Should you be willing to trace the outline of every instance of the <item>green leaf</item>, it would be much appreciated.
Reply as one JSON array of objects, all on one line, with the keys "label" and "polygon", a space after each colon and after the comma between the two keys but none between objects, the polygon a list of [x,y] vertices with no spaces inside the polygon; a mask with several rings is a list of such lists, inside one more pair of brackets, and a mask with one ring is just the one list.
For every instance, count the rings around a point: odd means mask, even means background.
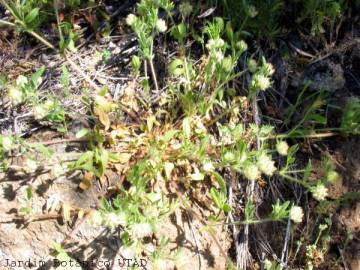
[{"label": "green leaf", "polygon": [[29,202],[33,197],[33,195],[32,188],[33,187],[29,186],[26,188],[26,198]]},{"label": "green leaf", "polygon": [[168,131],[162,136],[161,140],[165,143],[169,142],[178,132],[178,130],[173,129]]},{"label": "green leaf", "polygon": [[170,180],[171,178],[171,174],[175,166],[174,164],[169,162],[165,162],[164,164],[164,168],[165,174],[167,179]]},{"label": "green leaf", "polygon": [[313,121],[319,124],[324,124],[324,126],[327,122],[327,118],[321,115],[317,114],[311,114],[311,116],[310,114],[306,120],[309,121]]},{"label": "green leaf", "polygon": [[30,215],[32,211],[32,208],[30,207],[21,207],[19,211],[21,212],[19,213],[22,213],[26,215]]},{"label": "green leaf", "polygon": [[161,194],[162,193],[156,192],[158,193],[152,192],[151,193],[147,193],[146,196],[147,199],[153,203],[160,201],[162,199]]},{"label": "green leaf", "polygon": [[178,41],[182,43],[186,37],[187,33],[187,28],[185,24],[184,23],[180,23],[180,24],[173,27],[171,31],[171,36],[175,38]]},{"label": "green leaf", "polygon": [[305,184],[308,180],[312,170],[312,165],[311,160],[309,160],[304,172],[303,179],[303,181]]},{"label": "green leaf", "polygon": [[41,83],[42,82],[41,77],[43,74],[45,70],[45,66],[43,66],[35,72],[31,77],[31,81],[32,81],[34,87],[37,88]]},{"label": "green leaf", "polygon": [[31,145],[34,149],[42,154],[48,158],[49,158],[54,154],[54,150],[47,147],[40,143],[33,143],[35,144],[31,144]]},{"label": "green leaf", "polygon": [[220,187],[221,192],[226,198],[227,194],[227,190],[225,181],[222,176],[218,173],[216,172],[212,172],[213,177],[214,176]]},{"label": "green leaf", "polygon": [[280,203],[279,201],[271,207],[273,208],[271,215],[271,218],[274,220],[278,220],[283,219],[288,217],[289,213],[290,210],[288,209],[290,204],[290,201],[287,201],[281,204]]},{"label": "green leaf", "polygon": [[212,187],[210,190],[210,192],[211,198],[212,198],[214,202],[217,207],[217,208],[222,209],[223,207],[223,202],[219,193],[216,189]]},{"label": "green leaf", "polygon": [[289,148],[287,158],[286,167],[290,166],[291,165],[295,162],[295,155],[299,148],[300,147],[296,144],[294,145],[293,145]]},{"label": "green leaf", "polygon": [[30,25],[39,15],[39,8],[35,8],[33,9],[26,15],[25,19],[25,23],[26,25]]},{"label": "green leaf", "polygon": [[81,138],[87,135],[88,133],[89,135],[90,130],[85,128],[82,129],[76,133],[75,137],[77,138]]},{"label": "green leaf", "polygon": [[224,212],[226,214],[230,212],[231,212],[232,209],[230,205],[226,203],[224,203],[222,209]]},{"label": "green leaf", "polygon": [[168,68],[169,73],[174,76],[183,76],[185,74],[184,61],[178,58],[176,59],[174,59],[170,64]]},{"label": "green leaf", "polygon": [[250,221],[254,219],[255,213],[255,206],[249,199],[246,203],[245,208],[244,215],[245,213],[245,219],[246,221]]},{"label": "green leaf", "polygon": [[75,47],[75,43],[73,39],[70,39],[68,42],[67,47],[70,51],[75,52],[77,52],[77,48]]},{"label": "green leaf", "polygon": [[190,175],[191,180],[198,181],[202,181],[204,179],[205,175],[199,172],[197,172]]}]

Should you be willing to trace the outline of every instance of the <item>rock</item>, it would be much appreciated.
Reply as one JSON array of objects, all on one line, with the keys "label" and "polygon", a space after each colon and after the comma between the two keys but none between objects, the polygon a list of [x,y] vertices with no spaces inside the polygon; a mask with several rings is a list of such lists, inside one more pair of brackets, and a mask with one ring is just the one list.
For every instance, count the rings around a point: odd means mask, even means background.
[{"label": "rock", "polygon": [[293,80],[292,85],[296,87],[304,87],[308,81],[310,83],[309,88],[314,91],[325,90],[325,91],[334,92],[344,87],[345,81],[344,72],[340,64],[337,64],[329,60],[323,60],[309,65],[301,75]]}]

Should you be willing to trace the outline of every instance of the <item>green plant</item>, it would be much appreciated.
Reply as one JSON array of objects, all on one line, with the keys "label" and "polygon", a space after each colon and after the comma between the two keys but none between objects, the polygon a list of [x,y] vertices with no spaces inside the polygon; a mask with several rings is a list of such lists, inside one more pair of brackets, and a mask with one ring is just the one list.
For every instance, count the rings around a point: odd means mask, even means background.
[{"label": "green plant", "polygon": [[52,255],[54,258],[54,265],[55,269],[60,270],[70,270],[68,269],[80,270],[82,269],[81,264],[76,260],[69,256],[68,254],[59,243],[52,241],[52,244],[55,250],[55,251]]},{"label": "green plant", "polygon": [[153,62],[154,55],[153,50],[154,44],[154,40],[155,36],[166,31],[167,27],[166,23],[164,19],[158,17],[159,9],[164,9],[168,15],[174,7],[173,3],[168,0],[155,1],[143,0],[138,4],[137,11],[139,15],[138,17],[133,14],[129,14],[126,19],[126,23],[131,26],[133,30],[137,35],[140,48],[140,52],[145,61],[145,66],[148,60],[150,67],[152,76],[156,91],[159,92],[158,79],[157,81],[156,73]]},{"label": "green plant", "polygon": [[47,120],[54,124],[57,129],[62,132],[66,132],[66,114],[59,101],[55,97],[49,96],[44,99],[41,96],[38,89],[42,82],[42,76],[46,68],[42,67],[29,77],[26,77],[22,75],[18,76],[15,84],[10,82],[6,85],[7,91],[8,96],[12,102],[13,105],[16,106],[29,105],[32,109],[32,113],[33,117],[37,120]]},{"label": "green plant", "polygon": [[24,206],[20,208],[20,213],[24,215],[30,216],[33,212],[32,202],[33,196],[32,186],[28,186],[25,191],[25,198],[23,199],[24,203],[23,201]]},{"label": "green plant", "polygon": [[305,19],[311,20],[311,35],[316,36],[321,35],[319,34],[324,34],[326,25],[330,27],[330,32],[331,34],[334,30],[336,20],[340,18],[344,11],[346,6],[346,2],[342,0],[307,0],[303,2],[302,14],[297,21],[302,24]]},{"label": "green plant", "polygon": [[341,125],[340,127],[342,132],[346,134],[360,134],[360,100],[356,98],[350,98],[346,104],[343,113],[341,120]]},{"label": "green plant", "polygon": [[209,1],[218,3],[218,5],[224,9],[223,14],[231,20],[235,28],[239,30],[242,36],[249,36],[254,35],[258,38],[262,39],[264,38],[273,39],[281,34],[279,24],[280,16],[284,13],[285,1],[281,0],[268,0],[264,1],[260,0],[242,0],[238,1],[234,0],[221,0],[219,1]]},{"label": "green plant", "polygon": [[324,261],[324,255],[327,251],[329,247],[329,241],[330,239],[329,234],[331,227],[332,223],[330,218],[326,218],[324,223],[319,225],[318,228],[318,233],[315,241],[311,244],[306,245],[306,269],[314,269],[314,267],[319,267]]},{"label": "green plant", "polygon": [[[40,143],[29,144],[16,137],[0,135],[0,155],[1,165],[4,169],[12,166],[8,158],[12,152],[21,153],[25,158],[23,169],[26,173],[34,173],[46,166],[56,178],[68,170],[80,170],[85,172],[80,188],[84,189],[91,188],[92,180],[103,182],[109,169],[122,176],[113,189],[117,194],[108,199],[102,199],[100,207],[89,211],[92,225],[104,225],[114,229],[121,226],[121,238],[123,251],[130,251],[137,256],[144,253],[153,259],[154,265],[161,269],[162,261],[169,256],[166,250],[169,242],[167,238],[157,235],[159,224],[180,206],[185,207],[187,198],[193,198],[208,206],[211,213],[203,225],[208,229],[212,225],[238,224],[245,225],[289,221],[289,225],[302,222],[304,213],[301,207],[287,199],[271,201],[272,211],[259,218],[251,193],[246,200],[242,219],[227,223],[227,216],[233,212],[227,184],[222,174],[227,171],[241,181],[250,183],[271,181],[273,176],[299,185],[310,192],[315,200],[323,201],[327,198],[328,187],[339,178],[332,163],[327,158],[323,161],[321,173],[315,178],[311,161],[305,168],[296,168],[298,145],[289,146],[284,139],[309,136],[310,132],[325,124],[327,119],[321,114],[325,96],[321,91],[305,98],[306,86],[290,109],[284,126],[291,130],[285,134],[276,135],[276,130],[274,126],[260,124],[258,120],[257,97],[271,87],[274,68],[265,58],[254,54],[249,57],[244,68],[238,65],[240,58],[248,48],[247,44],[242,38],[252,32],[260,38],[264,35],[273,38],[281,32],[276,25],[284,6],[284,1],[222,1],[240,8],[239,14],[245,13],[238,23],[234,17],[232,23],[218,16],[204,22],[200,32],[190,24],[193,8],[187,1],[179,5],[180,15],[178,19],[171,16],[174,6],[171,1],[163,0],[159,1],[143,0],[137,5],[136,15],[130,13],[126,21],[136,34],[139,44],[139,54],[131,57],[131,66],[134,78],[132,87],[146,91],[150,89],[147,70],[149,64],[156,93],[154,100],[148,96],[145,102],[140,96],[132,100],[134,107],[142,106],[141,116],[132,117],[136,123],[121,119],[125,113],[131,115],[131,110],[126,111],[121,101],[114,103],[105,86],[93,92],[84,93],[83,99],[94,126],[79,131],[73,139],[87,142],[87,149],[74,161],[54,165],[35,161],[34,154],[41,153],[43,158],[51,157],[52,151]],[[66,112],[62,110],[60,101],[52,97],[41,98],[40,90],[43,67],[31,77],[20,76],[15,84],[5,83],[14,106],[28,105],[37,120],[47,119],[54,123],[63,123],[66,127]],[[163,35],[167,35],[167,29],[179,46],[179,51],[168,59],[164,82],[164,88],[160,91],[153,61],[156,57],[155,42],[160,42]],[[60,7],[58,2],[53,2],[57,19],[60,44],[59,49],[64,57],[68,49],[74,49],[76,37],[69,24],[59,21]],[[349,104],[343,116],[342,129],[349,133],[358,133],[358,103]],[[52,48],[25,21],[27,17],[15,15],[16,24]],[[64,64],[61,81],[66,98],[70,90],[69,72]],[[149,251],[145,243],[155,235],[160,240],[157,248]],[[60,245],[55,245],[58,257],[66,261],[70,259]],[[66,222],[70,219],[71,206],[63,204],[63,217]],[[191,35],[196,36],[195,51],[185,43]],[[173,185],[181,187],[184,192],[179,195],[166,187]],[[78,6],[82,1],[65,1],[65,6]],[[277,263],[268,263],[266,269],[279,269]],[[295,118],[298,108],[303,108],[301,118]],[[103,60],[110,56],[108,51],[102,51]],[[32,196],[28,195],[27,203],[29,207]],[[161,11],[165,11],[165,17],[160,18]],[[201,53],[200,62],[196,57]],[[143,81],[142,72],[146,75]]]}]

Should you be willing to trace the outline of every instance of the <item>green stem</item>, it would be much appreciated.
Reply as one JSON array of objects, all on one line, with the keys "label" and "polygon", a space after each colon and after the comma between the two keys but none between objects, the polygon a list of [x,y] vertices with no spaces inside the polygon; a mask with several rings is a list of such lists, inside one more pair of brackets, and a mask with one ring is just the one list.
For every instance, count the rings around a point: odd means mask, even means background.
[{"label": "green stem", "polygon": [[283,172],[279,172],[279,176],[285,179],[290,181],[291,182],[301,185],[307,188],[310,186],[308,184],[301,181],[293,177],[288,175]]},{"label": "green stem", "polygon": [[212,120],[208,123],[206,125],[207,127],[211,126],[226,115],[227,114],[233,110],[233,109],[239,105],[236,105],[238,104],[234,105],[224,111],[219,115]]},{"label": "green stem", "polygon": [[61,40],[65,39],[63,37],[62,31],[60,26],[60,22],[58,8],[58,0],[55,0],[54,3],[54,7],[57,23],[57,24],[59,35],[60,40]]},{"label": "green stem", "polygon": [[270,217],[268,218],[256,220],[240,221],[229,222],[221,223],[209,224],[209,226],[229,225],[253,225],[265,223],[271,222],[282,221],[281,219],[274,219]]}]

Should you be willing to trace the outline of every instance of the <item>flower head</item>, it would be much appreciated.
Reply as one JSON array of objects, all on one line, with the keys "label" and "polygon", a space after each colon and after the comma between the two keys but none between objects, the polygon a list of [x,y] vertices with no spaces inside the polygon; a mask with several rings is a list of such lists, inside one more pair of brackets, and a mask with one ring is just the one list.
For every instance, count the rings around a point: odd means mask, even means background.
[{"label": "flower head", "polygon": [[8,90],[8,96],[13,104],[16,105],[21,104],[19,103],[23,102],[23,94],[21,90],[17,87],[13,86],[10,86]]},{"label": "flower head", "polygon": [[215,170],[215,169],[212,163],[210,162],[212,161],[206,161],[203,165],[203,170],[206,172],[211,172]]},{"label": "flower head", "polygon": [[251,5],[249,6],[248,7],[248,11],[247,9],[248,15],[252,18],[253,18],[257,16],[258,12],[255,7],[256,6]]},{"label": "flower head", "polygon": [[290,218],[293,222],[297,223],[301,223],[304,215],[303,210],[301,207],[297,206],[292,206],[290,212]]},{"label": "flower head", "polygon": [[107,215],[108,222],[109,222],[111,226],[124,225],[126,224],[126,219],[124,213],[117,214],[113,212],[112,212]]},{"label": "flower head", "polygon": [[215,49],[223,47],[225,43],[223,39],[219,38],[215,39],[209,39],[207,45],[206,43],[206,48],[211,51],[211,50],[215,50]]},{"label": "flower head", "polygon": [[283,156],[286,156],[288,153],[289,146],[288,145],[285,141],[279,141],[276,145],[276,149],[279,154]]},{"label": "flower head", "polygon": [[11,137],[9,136],[0,136],[0,141],[2,148],[6,151],[10,151],[13,147],[13,141]]},{"label": "flower head", "polygon": [[26,159],[24,168],[27,173],[32,173],[36,171],[38,166],[37,165],[36,161],[32,159],[28,159],[30,158]]},{"label": "flower head", "polygon": [[270,79],[268,77],[261,74],[255,74],[253,77],[252,81],[251,83],[253,87],[263,91],[270,87],[271,83]]},{"label": "flower head", "polygon": [[272,176],[276,170],[276,168],[274,164],[275,163],[269,156],[265,154],[261,154],[259,158],[257,163],[258,167],[262,173],[263,171],[263,173],[268,176]]},{"label": "flower head", "polygon": [[153,233],[152,228],[150,224],[145,222],[146,223],[141,223],[133,224],[132,229],[132,235],[136,238],[140,239],[150,235]]},{"label": "flower head", "polygon": [[230,72],[233,68],[233,61],[231,57],[232,56],[228,56],[224,58],[222,62],[222,65],[225,70],[225,71]]},{"label": "flower head", "polygon": [[165,21],[162,19],[158,19],[156,23],[156,26],[157,30],[161,33],[166,31],[167,30],[167,26]]},{"label": "flower head", "polygon": [[33,107],[33,113],[34,117],[36,120],[40,120],[47,116],[48,112],[48,111],[45,106],[41,105],[37,105]]},{"label": "flower head", "polygon": [[257,166],[254,164],[249,163],[244,166],[244,170],[243,173],[245,177],[249,180],[253,181],[257,180],[260,176],[260,172]]},{"label": "flower head", "polygon": [[313,196],[316,200],[321,201],[325,200],[325,199],[328,194],[328,190],[322,183],[318,183],[318,184],[310,189],[311,192]]},{"label": "flower head", "polygon": [[136,15],[132,14],[129,14],[126,18],[126,24],[130,26],[131,26],[135,23],[137,19]]}]

